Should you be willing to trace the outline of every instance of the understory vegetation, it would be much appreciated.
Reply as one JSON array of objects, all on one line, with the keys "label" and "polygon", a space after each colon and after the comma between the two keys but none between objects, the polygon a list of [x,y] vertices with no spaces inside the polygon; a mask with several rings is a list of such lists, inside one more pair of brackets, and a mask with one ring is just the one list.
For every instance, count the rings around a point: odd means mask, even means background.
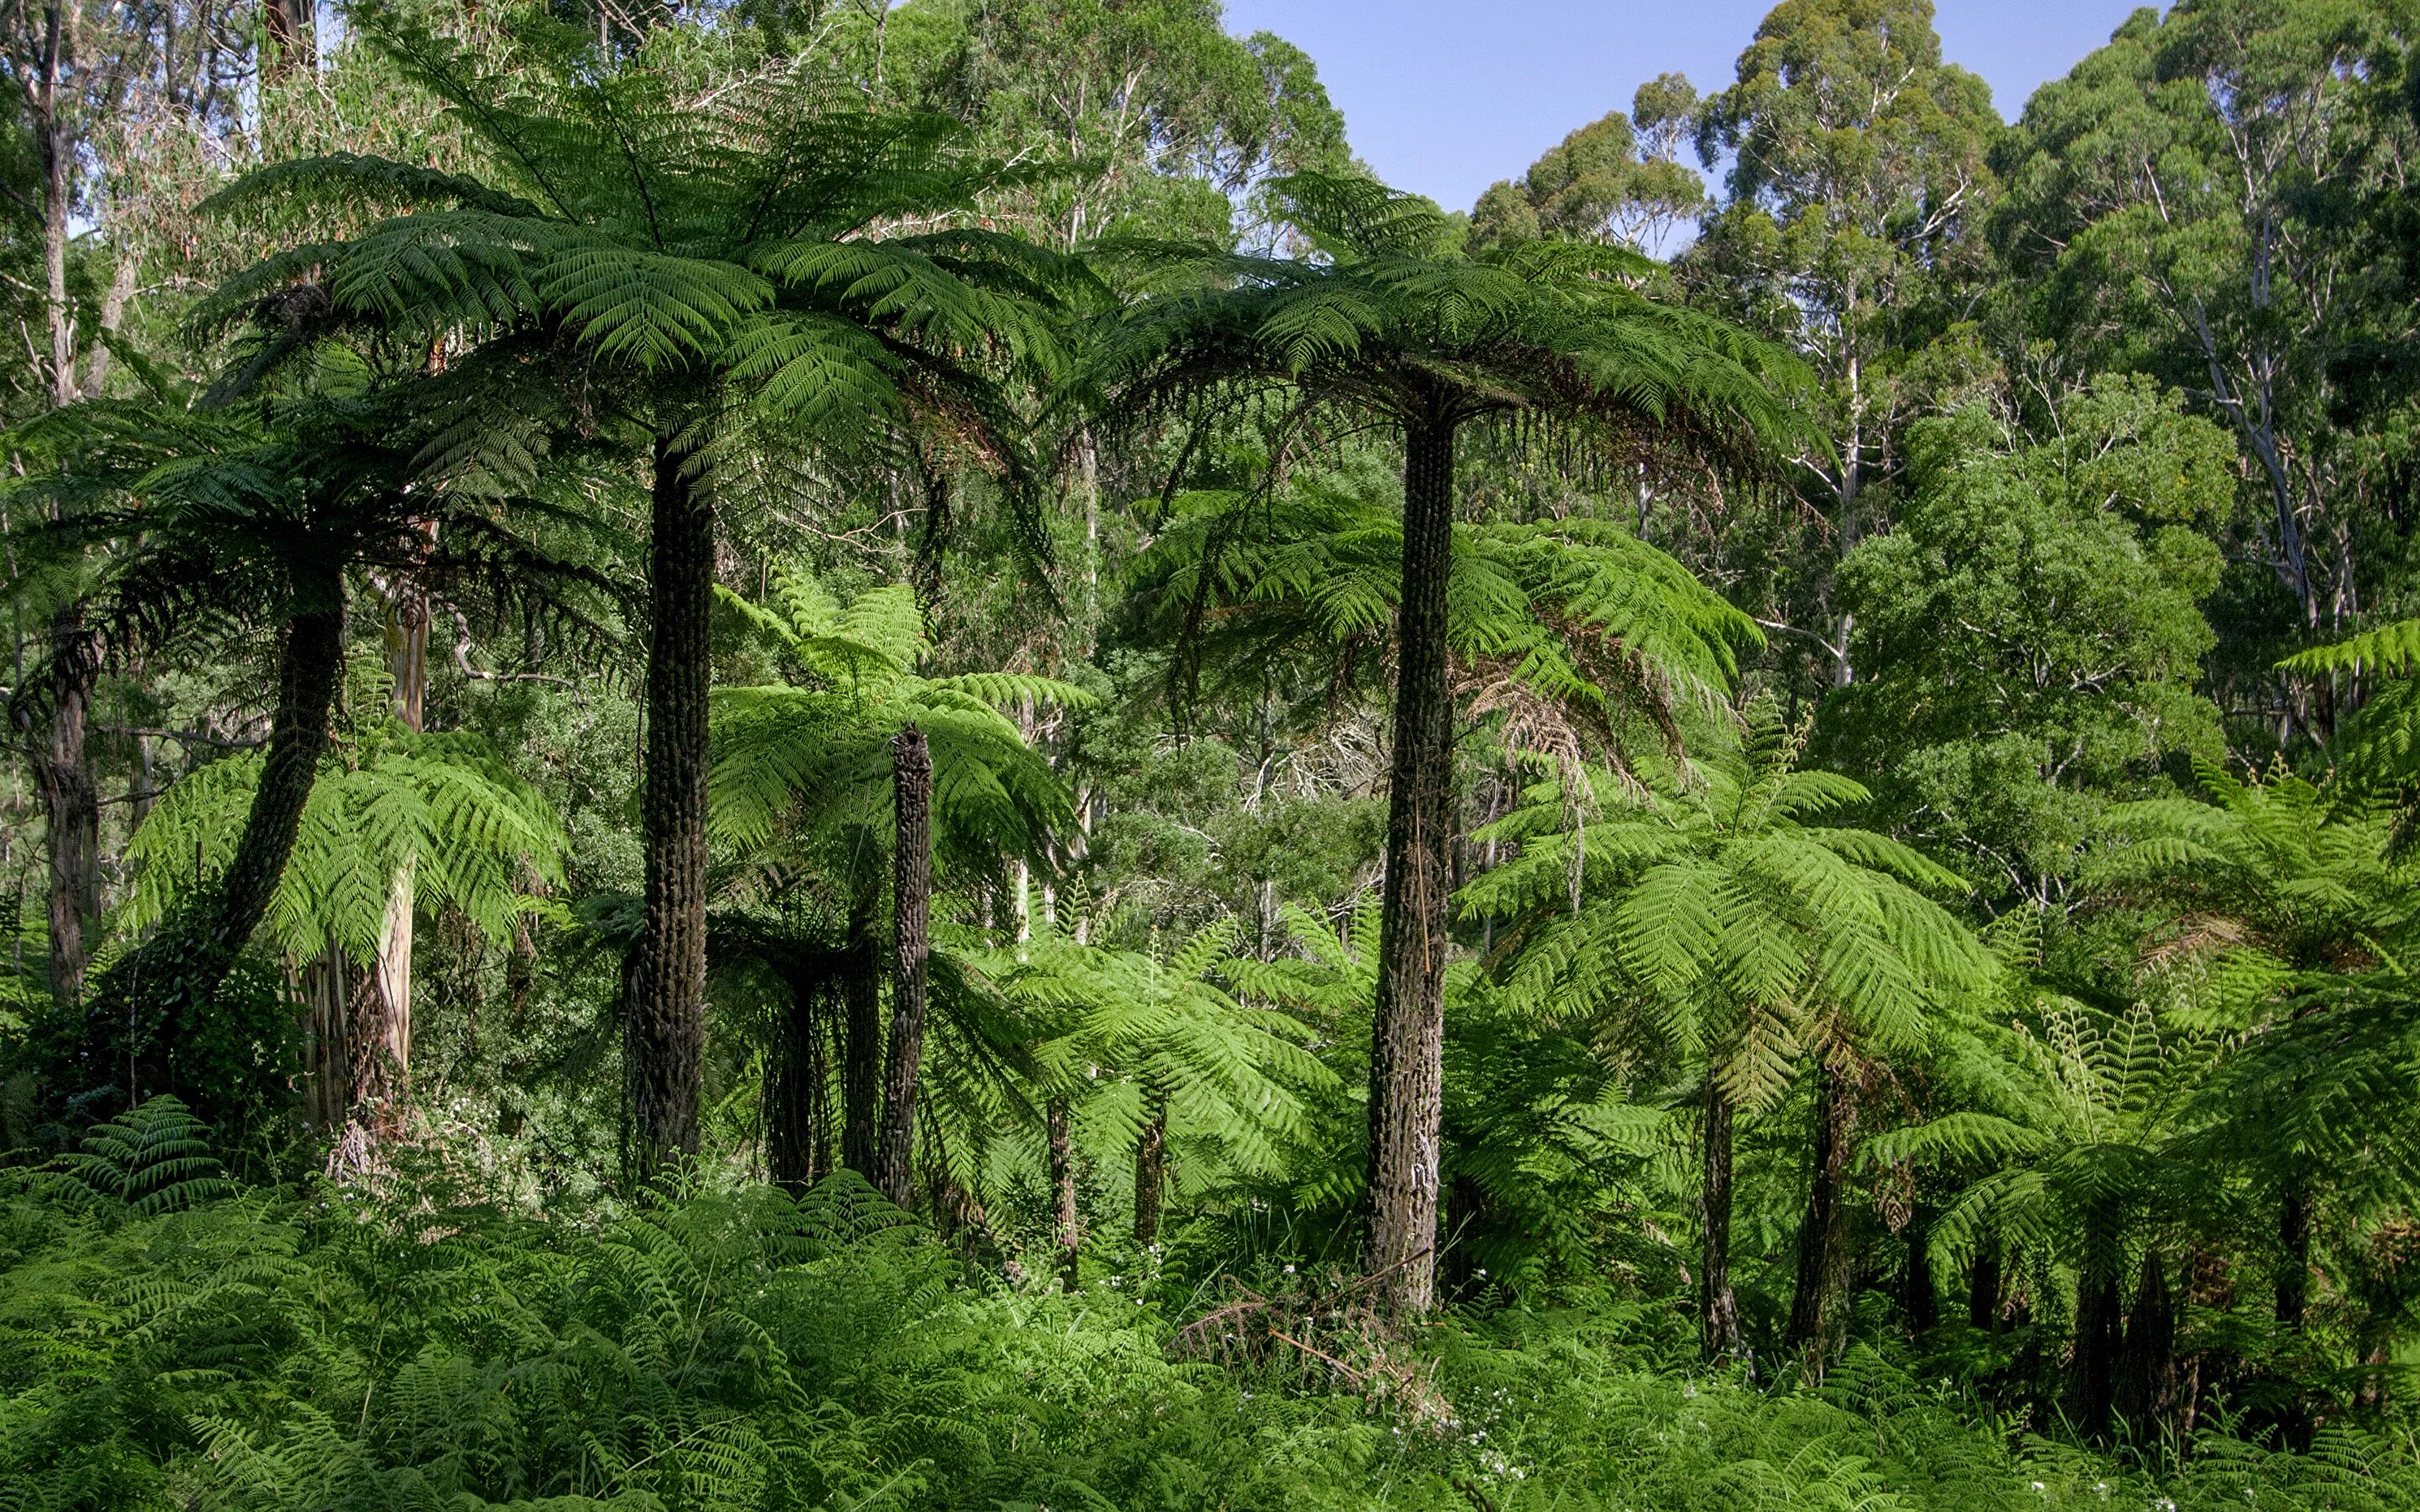
[{"label": "understory vegetation", "polygon": [[2139,13],[2006,120],[1981,79],[1943,56],[1928,0],[1783,0],[1713,94],[1668,73],[1459,210],[1379,181],[1305,53],[1199,0],[456,4],[451,0],[2,0],[0,560],[9,589],[0,873],[0,1512],[1233,1508],[2358,1511],[2420,1506],[2420,496],[2419,31],[2379,0],[2193,0]]}]

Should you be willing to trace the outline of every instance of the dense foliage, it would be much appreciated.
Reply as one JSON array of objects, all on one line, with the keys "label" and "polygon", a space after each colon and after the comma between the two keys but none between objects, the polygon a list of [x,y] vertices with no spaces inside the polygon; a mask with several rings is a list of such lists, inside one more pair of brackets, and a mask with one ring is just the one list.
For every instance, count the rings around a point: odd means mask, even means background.
[{"label": "dense foliage", "polygon": [[2420,34],[2379,0],[2196,0],[2141,13],[2005,122],[1980,79],[1942,55],[1927,0],[1783,0],[1714,91],[1667,73],[1460,212],[1376,183],[1300,50],[1227,32],[1216,0],[490,5],[6,5],[0,304],[23,335],[0,361],[0,534],[12,613],[0,880],[0,1507],[829,1507],[2389,1508],[2420,1504],[2420,595],[2413,335]]}]

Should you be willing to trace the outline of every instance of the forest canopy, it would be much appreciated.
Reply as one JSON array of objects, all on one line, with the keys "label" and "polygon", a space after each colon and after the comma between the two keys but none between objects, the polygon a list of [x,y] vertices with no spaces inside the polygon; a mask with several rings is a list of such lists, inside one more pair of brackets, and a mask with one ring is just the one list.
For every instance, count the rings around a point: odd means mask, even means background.
[{"label": "forest canopy", "polygon": [[1929,0],[1781,0],[1717,80],[1661,74],[1460,208],[1382,183],[1301,48],[1231,31],[1218,0],[1,1],[0,554],[11,609],[0,857],[0,1506],[50,1509],[1381,1507],[2388,1509],[2420,1504],[2420,29],[2384,0],[2190,0],[2149,10],[2022,102],[1944,54]]}]

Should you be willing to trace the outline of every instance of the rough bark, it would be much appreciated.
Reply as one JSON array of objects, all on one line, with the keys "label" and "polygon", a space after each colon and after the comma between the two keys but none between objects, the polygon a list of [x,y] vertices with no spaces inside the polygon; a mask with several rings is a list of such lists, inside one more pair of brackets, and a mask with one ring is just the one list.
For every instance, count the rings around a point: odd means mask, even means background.
[{"label": "rough bark", "polygon": [[843,1108],[842,1164],[871,1180],[875,1178],[881,1116],[882,1026],[880,1020],[881,946],[877,935],[877,900],[871,888],[861,888],[851,904],[843,991],[844,999],[842,1089]]},{"label": "rough bark", "polygon": [[1433,410],[1410,418],[1406,427],[1405,501],[1389,807],[1369,1103],[1369,1159],[1364,1263],[1385,1308],[1399,1318],[1424,1314],[1434,1302],[1442,1103],[1443,975],[1446,958],[1452,771],[1452,708],[1448,682],[1447,586],[1450,563],[1454,433],[1450,417]]},{"label": "rough bark", "polygon": [[62,108],[72,31],[63,0],[53,0],[44,7],[39,76],[28,92],[33,134],[43,175],[43,236],[46,316],[49,334],[52,401],[63,407],[77,401],[75,323],[67,283],[67,261],[76,146]]},{"label": "rough bark", "polygon": [[1078,1288],[1081,1243],[1070,1108],[1065,1099],[1054,1098],[1047,1105],[1047,1133],[1048,1175],[1053,1195],[1055,1259],[1063,1291],[1073,1292]]},{"label": "rough bark", "polygon": [[262,0],[261,11],[267,56],[264,61],[264,73],[273,81],[312,63],[311,47],[300,22],[306,0]]},{"label": "rough bark", "polygon": [[1168,1096],[1164,1088],[1155,1086],[1147,1093],[1147,1114],[1138,1135],[1136,1151],[1133,1232],[1137,1246],[1147,1251],[1156,1243],[1165,1198],[1168,1169],[1167,1131]]},{"label": "rough bark", "polygon": [[827,1035],[823,1011],[830,988],[818,974],[803,968],[783,973],[792,997],[783,1020],[765,1093],[766,1146],[768,1174],[772,1181],[794,1191],[805,1191],[830,1172]]},{"label": "rough bark", "polygon": [[625,1023],[631,1171],[644,1179],[669,1159],[696,1152],[701,1093],[706,951],[706,771],[711,667],[708,633],[714,572],[712,503],[693,449],[659,438],[654,455],[643,845],[645,872],[644,931],[626,980]]},{"label": "rough bark", "polygon": [[222,886],[211,935],[222,960],[209,967],[196,1000],[208,1001],[223,981],[236,955],[261,923],[280,882],[328,742],[328,720],[343,669],[344,619],[342,577],[331,567],[297,595],[302,601],[289,621],[279,657],[279,687],[269,744],[255,798]]},{"label": "rough bark", "polygon": [[906,1207],[910,1197],[915,1114],[926,1011],[932,856],[930,825],[933,775],[928,747],[923,733],[912,724],[903,729],[893,742],[895,815],[892,1012],[884,1070],[881,1133],[876,1150],[876,1186],[896,1202]]},{"label": "rough bark", "polygon": [[52,725],[38,770],[45,805],[49,871],[48,927],[50,980],[54,996],[63,1011],[73,1011],[82,1002],[89,935],[99,921],[99,804],[86,749],[87,717],[101,659],[98,636],[85,625],[82,602],[71,602],[60,608],[53,619],[51,672]]},{"label": "rough bark", "polygon": [[1701,1258],[1700,1295],[1704,1353],[1712,1360],[1744,1358],[1745,1350],[1730,1276],[1729,1255],[1732,1211],[1733,1111],[1729,1098],[1711,1079],[1707,1087],[1702,1145],[1702,1175],[1700,1194]]},{"label": "rough bark", "polygon": [[1817,1372],[1836,1350],[1851,1257],[1846,1197],[1854,1147],[1854,1088],[1851,1079],[1833,1067],[1821,1066],[1818,1072],[1809,1196],[1799,1237],[1795,1284],[1786,1342],[1804,1351]]}]

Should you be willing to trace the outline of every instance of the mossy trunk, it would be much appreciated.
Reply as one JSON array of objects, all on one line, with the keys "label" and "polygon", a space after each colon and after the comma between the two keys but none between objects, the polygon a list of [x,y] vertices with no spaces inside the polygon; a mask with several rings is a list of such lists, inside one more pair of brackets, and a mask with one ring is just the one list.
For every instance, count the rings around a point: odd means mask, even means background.
[{"label": "mossy trunk", "polygon": [[711,665],[708,631],[714,577],[714,517],[696,448],[660,438],[654,455],[650,549],[650,608],[642,836],[644,871],[644,915],[642,935],[625,981],[626,1072],[628,1089],[628,1166],[641,1180],[698,1149],[703,1065],[703,1003],[706,975],[706,775]]},{"label": "mossy trunk", "polygon": [[1441,1152],[1443,1013],[1452,802],[1452,706],[1448,676],[1447,588],[1450,566],[1455,426],[1450,415],[1435,404],[1407,419],[1399,643],[1381,930],[1371,1069],[1364,1263],[1385,1308],[1396,1318],[1417,1317],[1433,1305]]},{"label": "mossy trunk", "polygon": [[895,829],[893,917],[895,948],[892,980],[892,1018],[885,1059],[880,1134],[876,1155],[875,1185],[900,1205],[908,1206],[911,1194],[915,1117],[926,1013],[931,869],[930,820],[933,771],[926,738],[912,723],[902,730],[893,741]]}]

